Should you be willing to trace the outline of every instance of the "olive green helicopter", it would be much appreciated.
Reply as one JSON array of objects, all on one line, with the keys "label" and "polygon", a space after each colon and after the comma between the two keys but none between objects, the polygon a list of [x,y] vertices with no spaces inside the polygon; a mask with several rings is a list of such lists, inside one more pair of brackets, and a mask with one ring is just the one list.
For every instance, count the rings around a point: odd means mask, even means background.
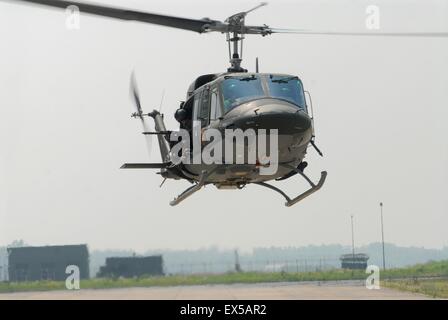
[{"label": "olive green helicopter", "polygon": [[[82,2],[53,0],[9,0],[13,2],[33,4],[73,10],[83,13],[123,20],[143,22],[201,33],[219,32],[227,36],[230,66],[225,72],[201,75],[194,80],[188,89],[185,101],[181,103],[174,115],[180,125],[179,130],[166,130],[163,115],[157,110],[147,113],[143,111],[134,73],[131,78],[131,96],[135,105],[135,111],[131,116],[138,119],[142,122],[145,137],[150,147],[151,137],[157,136],[162,161],[158,163],[124,163],[122,169],[156,169],[164,179],[186,180],[193,185],[171,201],[170,205],[176,205],[207,185],[212,184],[219,189],[241,189],[250,184],[266,187],[281,194],[286,200],[286,206],[292,206],[320,189],[326,180],[327,172],[322,171],[318,182],[314,183],[304,172],[308,164],[304,159],[309,147],[314,148],[321,157],[322,153],[316,145],[311,96],[305,89],[300,78],[295,75],[276,73],[259,73],[257,57],[255,72],[249,72],[241,66],[243,51],[243,41],[247,35],[257,35],[266,36],[277,33],[316,34],[326,35],[409,36],[447,36],[447,33],[381,33],[373,31],[359,32],[344,32],[280,29],[272,28],[266,25],[258,26],[247,25],[245,21],[247,14],[267,4],[263,2],[250,10],[235,14],[222,21],[207,18],[193,19],[156,14]],[[211,163],[204,161],[200,156],[197,162],[191,160],[213,142],[204,134],[211,129],[223,135],[229,130],[244,132],[252,129],[256,133],[253,140],[257,146],[262,138],[271,137],[275,131],[276,138],[275,149],[271,144],[266,148],[270,150],[270,156],[262,160],[258,152],[252,162],[247,161],[249,135],[243,136],[242,148],[238,148],[236,140],[232,138],[230,142],[233,152],[231,158]],[[291,198],[279,188],[266,182],[273,180],[279,181],[288,179],[298,174],[310,184],[310,188],[296,197]],[[191,138],[188,142],[182,144],[183,148],[177,149],[180,131],[188,133]],[[275,171],[266,173],[262,170],[273,163],[275,157]],[[153,118],[155,131],[150,131],[149,118]],[[174,156],[183,161],[174,161]]]}]

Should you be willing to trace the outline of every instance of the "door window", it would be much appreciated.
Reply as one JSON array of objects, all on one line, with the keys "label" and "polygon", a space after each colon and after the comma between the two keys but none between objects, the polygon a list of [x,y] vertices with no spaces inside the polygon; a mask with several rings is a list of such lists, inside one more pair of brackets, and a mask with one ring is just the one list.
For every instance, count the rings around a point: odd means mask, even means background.
[{"label": "door window", "polygon": [[210,97],[210,121],[212,121],[218,119],[222,116],[220,106],[217,88],[215,88],[211,90]]}]

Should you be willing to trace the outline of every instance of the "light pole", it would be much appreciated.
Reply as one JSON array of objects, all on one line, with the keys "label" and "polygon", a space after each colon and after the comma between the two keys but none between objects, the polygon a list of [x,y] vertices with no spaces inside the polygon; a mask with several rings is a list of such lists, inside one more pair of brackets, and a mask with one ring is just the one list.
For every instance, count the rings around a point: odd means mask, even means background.
[{"label": "light pole", "polygon": [[353,215],[351,215],[351,223],[352,239],[352,250],[353,260],[355,257],[355,251],[354,236],[354,230],[353,219]]},{"label": "light pole", "polygon": [[381,202],[380,201],[381,219],[381,224],[382,242],[382,247],[383,265],[383,270],[386,270],[385,251],[384,236],[384,232],[383,215],[383,203]]}]

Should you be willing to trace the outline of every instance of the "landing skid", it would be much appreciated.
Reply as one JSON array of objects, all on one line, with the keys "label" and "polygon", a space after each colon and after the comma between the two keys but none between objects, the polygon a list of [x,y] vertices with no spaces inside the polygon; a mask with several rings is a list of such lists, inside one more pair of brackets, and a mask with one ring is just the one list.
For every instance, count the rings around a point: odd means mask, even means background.
[{"label": "landing skid", "polygon": [[322,173],[321,171],[321,176],[319,182],[315,184],[302,172],[297,172],[300,174],[304,177],[311,186],[311,188],[306,191],[298,196],[292,199],[287,196],[283,191],[276,187],[267,183],[263,182],[256,182],[252,183],[255,184],[268,188],[277,192],[281,194],[287,201],[285,204],[285,206],[289,207],[299,202],[320,189],[323,185],[325,181],[327,176],[327,172],[323,171]]},{"label": "landing skid", "polygon": [[170,206],[174,206],[178,204],[193,194],[201,189],[205,184],[206,179],[209,175],[206,171],[202,171],[198,182],[194,185],[188,188],[182,193],[177,197],[170,202]]},{"label": "landing skid", "polygon": [[[287,201],[285,204],[288,207],[292,206],[312,194],[319,190],[323,185],[325,181],[327,176],[327,172],[323,171],[320,178],[319,183],[315,184],[302,172],[297,172],[302,175],[307,182],[311,185],[311,188],[296,197],[292,199],[281,190],[274,186],[264,182],[254,182],[252,183],[268,188],[277,192],[281,194]],[[198,182],[194,185],[190,187],[183,192],[177,197],[170,202],[170,206],[175,206],[199,190],[206,185],[206,180],[210,174],[205,171],[202,171]]]}]

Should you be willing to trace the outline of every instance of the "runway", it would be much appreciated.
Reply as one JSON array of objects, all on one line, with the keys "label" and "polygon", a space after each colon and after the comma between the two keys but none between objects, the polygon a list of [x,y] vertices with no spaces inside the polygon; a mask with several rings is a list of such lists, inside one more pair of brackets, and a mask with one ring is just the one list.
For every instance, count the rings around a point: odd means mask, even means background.
[{"label": "runway", "polygon": [[427,296],[383,288],[376,290],[368,290],[361,281],[331,281],[329,282],[299,282],[244,284],[220,285],[161,287],[135,288],[111,289],[82,289],[74,291],[57,291],[12,293],[0,294],[0,300],[84,300],[96,300],[100,299],[113,300],[200,300],[272,300],[327,300],[331,299],[344,300],[410,300],[431,299]]}]

